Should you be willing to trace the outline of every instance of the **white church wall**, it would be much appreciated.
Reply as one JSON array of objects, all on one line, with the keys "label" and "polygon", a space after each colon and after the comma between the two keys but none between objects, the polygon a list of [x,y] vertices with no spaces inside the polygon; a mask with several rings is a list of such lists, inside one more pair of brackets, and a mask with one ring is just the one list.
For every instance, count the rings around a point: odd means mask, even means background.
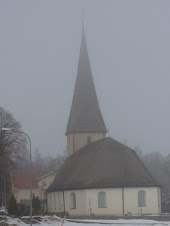
[{"label": "white church wall", "polygon": [[[93,215],[98,216],[103,215],[101,216],[130,214],[134,215],[149,214],[161,214],[160,188],[154,187],[140,187],[138,188],[124,188],[122,193],[122,188],[98,189],[74,190],[64,192],[65,207],[65,211],[67,211],[70,216],[88,216]],[[48,211],[55,213],[64,212],[63,192],[52,192],[48,194]],[[106,196],[106,204],[105,208],[99,208],[98,203],[98,192],[105,192]],[[143,207],[138,206],[138,191],[145,191],[146,196],[145,197],[145,206]],[[72,208],[71,193],[74,193],[76,197],[76,208]]]},{"label": "white church wall", "polygon": [[[73,190],[69,191],[65,191],[64,193],[65,201],[65,210],[70,214],[68,215],[75,216],[73,215],[77,216],[81,215],[79,216],[87,215],[86,206],[86,190]],[[73,191],[76,197],[76,209],[72,208],[72,204],[71,195],[73,193]]]},{"label": "white church wall", "polygon": [[51,192],[47,194],[47,201],[48,211],[54,213],[64,212],[63,194],[63,192]]},{"label": "white church wall", "polygon": [[[92,189],[86,190],[86,202],[88,215],[94,214],[95,215],[118,215],[123,214],[122,199],[122,191],[120,188],[117,188],[113,189]],[[106,196],[106,207],[104,208],[99,208],[98,205],[98,193],[100,192],[105,192]]]},{"label": "white church wall", "polygon": [[[125,188],[124,191],[124,210],[125,214],[131,213],[132,214],[138,215],[145,214],[157,214],[161,213],[160,192],[159,194],[160,189],[156,187],[144,187],[140,188],[140,187],[138,188]],[[138,192],[140,191],[145,191],[146,196],[145,199],[145,206],[143,207],[138,206]]]}]

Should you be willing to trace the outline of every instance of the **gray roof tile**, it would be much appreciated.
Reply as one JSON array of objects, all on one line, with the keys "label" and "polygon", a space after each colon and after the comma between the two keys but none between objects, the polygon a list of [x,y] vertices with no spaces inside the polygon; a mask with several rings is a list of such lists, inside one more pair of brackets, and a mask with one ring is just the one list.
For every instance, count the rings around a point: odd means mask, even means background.
[{"label": "gray roof tile", "polygon": [[138,157],[135,151],[127,147],[115,140],[111,138],[106,138],[87,145],[78,151],[68,158],[66,160],[60,172],[56,177],[54,181],[49,188],[47,192],[66,190],[72,190],[100,188],[108,188],[131,187],[155,187],[160,186],[153,178],[144,166]]}]

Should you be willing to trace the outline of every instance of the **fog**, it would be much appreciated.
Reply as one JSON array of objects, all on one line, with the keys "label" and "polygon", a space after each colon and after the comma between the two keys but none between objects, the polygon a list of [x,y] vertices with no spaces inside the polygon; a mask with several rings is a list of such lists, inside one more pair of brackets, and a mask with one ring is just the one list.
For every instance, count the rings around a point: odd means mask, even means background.
[{"label": "fog", "polygon": [[108,135],[119,141],[128,140],[129,147],[139,146],[145,152],[157,151],[166,154],[170,151],[170,54],[170,1],[166,0],[120,0],[70,0],[0,0],[0,106],[11,112],[17,120],[21,122],[24,130],[31,138],[33,150],[37,148],[44,154],[62,154],[66,148],[66,141],[65,132],[71,105],[77,70],[81,38],[82,22],[84,20],[85,31],[91,67],[101,110],[107,127],[109,131]]}]

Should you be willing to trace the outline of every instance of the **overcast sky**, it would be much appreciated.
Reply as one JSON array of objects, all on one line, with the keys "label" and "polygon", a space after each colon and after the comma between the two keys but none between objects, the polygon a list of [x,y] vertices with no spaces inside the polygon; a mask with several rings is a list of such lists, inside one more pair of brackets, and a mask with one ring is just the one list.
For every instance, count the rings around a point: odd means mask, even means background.
[{"label": "overcast sky", "polygon": [[0,0],[0,106],[11,112],[17,120],[21,122],[24,131],[30,135],[34,151],[37,147],[43,153],[62,154],[66,148],[66,141],[65,132],[71,105],[78,63],[82,26],[82,6],[83,4],[85,30],[90,61],[101,110],[110,136],[120,141],[127,139],[130,147],[139,146],[144,152],[157,151],[167,154],[170,150],[170,0],[87,0],[83,1],[77,0]]}]

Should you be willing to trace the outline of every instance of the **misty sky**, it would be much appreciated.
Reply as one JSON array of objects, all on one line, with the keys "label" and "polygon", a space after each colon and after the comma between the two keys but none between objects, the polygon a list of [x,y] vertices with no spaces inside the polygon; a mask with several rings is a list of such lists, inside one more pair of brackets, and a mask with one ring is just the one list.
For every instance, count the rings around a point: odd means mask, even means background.
[{"label": "misty sky", "polygon": [[170,0],[87,0],[83,1],[77,0],[0,0],[0,105],[11,112],[17,120],[22,123],[24,131],[30,135],[34,151],[37,147],[43,153],[62,154],[66,148],[66,141],[65,132],[71,105],[77,69],[80,46],[82,26],[82,6],[83,4],[85,30],[90,61],[101,110],[110,136],[120,141],[127,139],[130,147],[139,146],[144,152],[157,151],[167,154],[170,150]]}]

